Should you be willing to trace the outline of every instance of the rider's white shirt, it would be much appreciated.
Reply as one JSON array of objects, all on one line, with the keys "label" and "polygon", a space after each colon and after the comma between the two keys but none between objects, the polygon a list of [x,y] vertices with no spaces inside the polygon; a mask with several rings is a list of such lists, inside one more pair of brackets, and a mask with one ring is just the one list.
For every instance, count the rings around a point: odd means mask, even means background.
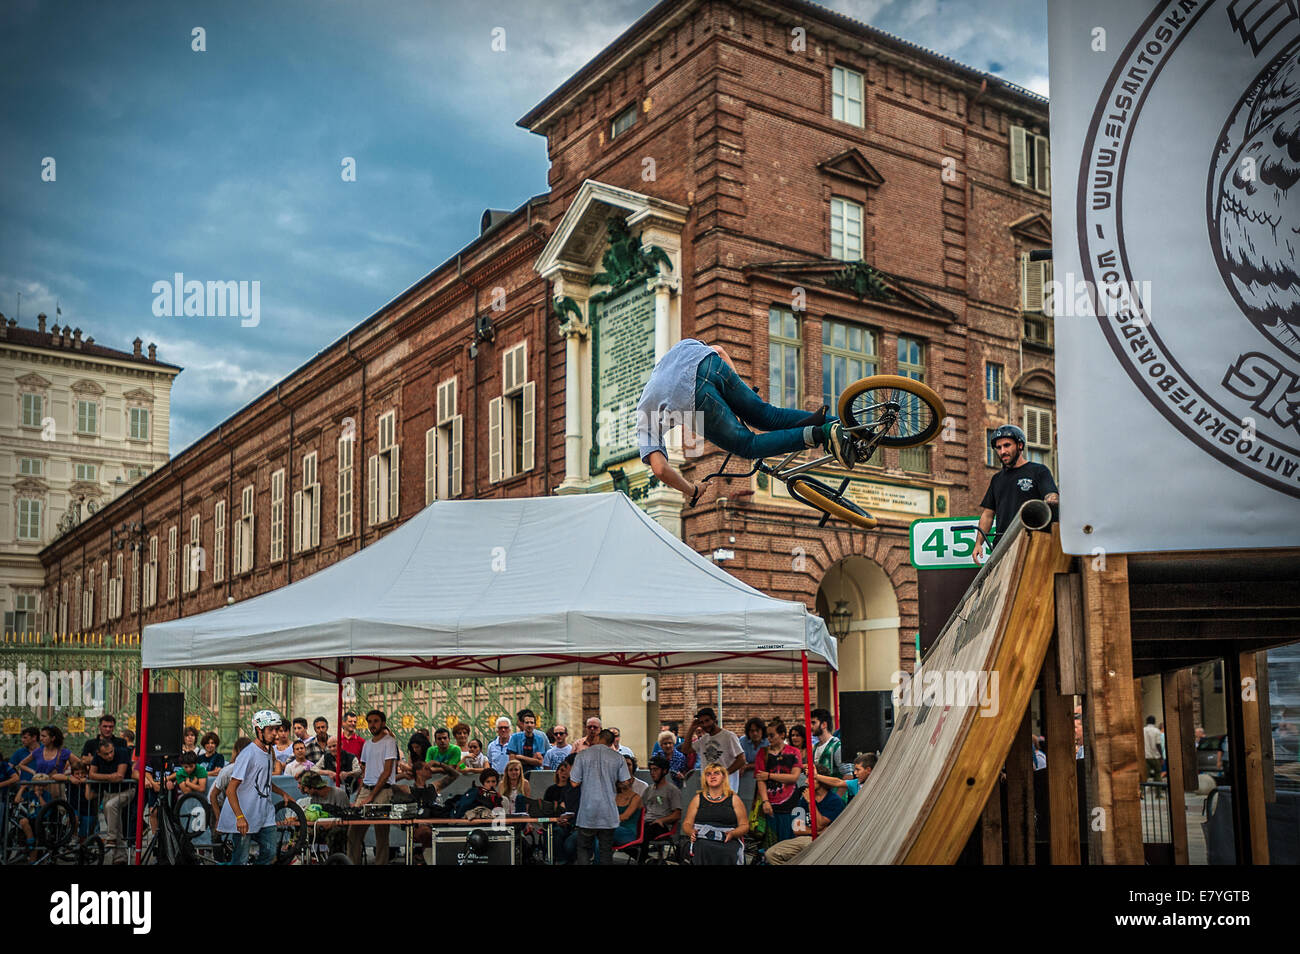
[{"label": "rider's white shirt", "polygon": [[638,403],[636,418],[637,440],[640,457],[643,461],[655,450],[667,454],[664,438],[668,430],[693,418],[695,411],[696,376],[700,362],[715,353],[711,347],[694,338],[686,338],[674,345],[655,367]]}]

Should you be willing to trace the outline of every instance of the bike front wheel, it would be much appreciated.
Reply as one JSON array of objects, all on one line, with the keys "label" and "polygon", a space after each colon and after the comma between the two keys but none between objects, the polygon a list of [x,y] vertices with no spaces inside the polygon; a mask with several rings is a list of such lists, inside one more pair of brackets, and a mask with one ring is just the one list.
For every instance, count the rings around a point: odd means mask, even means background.
[{"label": "bike front wheel", "polygon": [[830,486],[813,478],[802,476],[794,476],[786,482],[792,496],[796,499],[835,518],[863,529],[873,529],[877,527],[878,520]]},{"label": "bike front wheel", "polygon": [[945,417],[944,404],[936,392],[921,382],[897,375],[876,375],[859,380],[848,386],[840,396],[838,407],[840,420],[848,428],[863,426],[885,428],[876,437],[876,444],[888,447],[908,447],[923,444],[933,439],[938,432]]}]

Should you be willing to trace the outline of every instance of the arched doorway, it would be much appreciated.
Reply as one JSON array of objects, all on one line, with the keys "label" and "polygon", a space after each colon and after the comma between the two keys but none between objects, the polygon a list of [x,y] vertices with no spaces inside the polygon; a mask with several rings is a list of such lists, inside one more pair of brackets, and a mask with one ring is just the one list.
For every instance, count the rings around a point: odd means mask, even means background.
[{"label": "arched doorway", "polygon": [[837,608],[849,612],[848,633],[839,641],[839,691],[889,690],[894,687],[893,674],[900,670],[899,607],[892,582],[882,568],[872,560],[856,555],[850,555],[832,565],[823,577],[816,598],[817,611],[831,626],[832,614]]}]

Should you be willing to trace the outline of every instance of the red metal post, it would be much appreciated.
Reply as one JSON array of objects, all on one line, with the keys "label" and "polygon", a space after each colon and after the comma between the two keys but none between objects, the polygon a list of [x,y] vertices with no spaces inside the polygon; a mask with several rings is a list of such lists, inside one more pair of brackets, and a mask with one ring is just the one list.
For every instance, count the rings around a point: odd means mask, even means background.
[{"label": "red metal post", "polygon": [[832,680],[833,717],[836,729],[842,731],[840,720],[838,682],[838,673],[835,669],[831,671]]},{"label": "red metal post", "polygon": [[342,734],[343,714],[343,691],[341,671],[341,666],[337,676],[337,700],[336,743],[336,760],[335,785],[341,787],[341,770],[343,750],[342,745],[343,738]]},{"label": "red metal post", "polygon": [[147,730],[149,707],[150,670],[146,668],[142,670],[142,692],[140,720],[137,730],[139,758],[137,764],[137,790],[136,827],[134,851],[134,864],[139,866],[143,836],[143,828],[146,797],[145,782],[145,774],[147,770]]},{"label": "red metal post", "polygon": [[811,728],[811,709],[808,659],[806,650],[801,652],[804,706],[804,724],[806,751],[806,773],[808,781],[809,823],[812,838],[817,838],[816,774],[813,759],[813,748]]}]

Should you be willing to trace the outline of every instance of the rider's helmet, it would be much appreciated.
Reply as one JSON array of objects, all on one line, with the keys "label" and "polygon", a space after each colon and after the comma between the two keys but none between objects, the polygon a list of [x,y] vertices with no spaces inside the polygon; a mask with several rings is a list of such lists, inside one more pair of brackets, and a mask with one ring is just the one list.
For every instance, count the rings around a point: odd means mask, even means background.
[{"label": "rider's helmet", "polygon": [[275,710],[267,709],[256,711],[252,718],[252,726],[255,733],[262,729],[270,727],[275,727],[283,725],[283,720]]},{"label": "rider's helmet", "polygon": [[1017,442],[1023,450],[1026,443],[1026,436],[1024,432],[1020,427],[1010,424],[1004,424],[991,432],[989,438],[990,447],[994,447],[999,439],[1005,438],[1009,438]]}]

